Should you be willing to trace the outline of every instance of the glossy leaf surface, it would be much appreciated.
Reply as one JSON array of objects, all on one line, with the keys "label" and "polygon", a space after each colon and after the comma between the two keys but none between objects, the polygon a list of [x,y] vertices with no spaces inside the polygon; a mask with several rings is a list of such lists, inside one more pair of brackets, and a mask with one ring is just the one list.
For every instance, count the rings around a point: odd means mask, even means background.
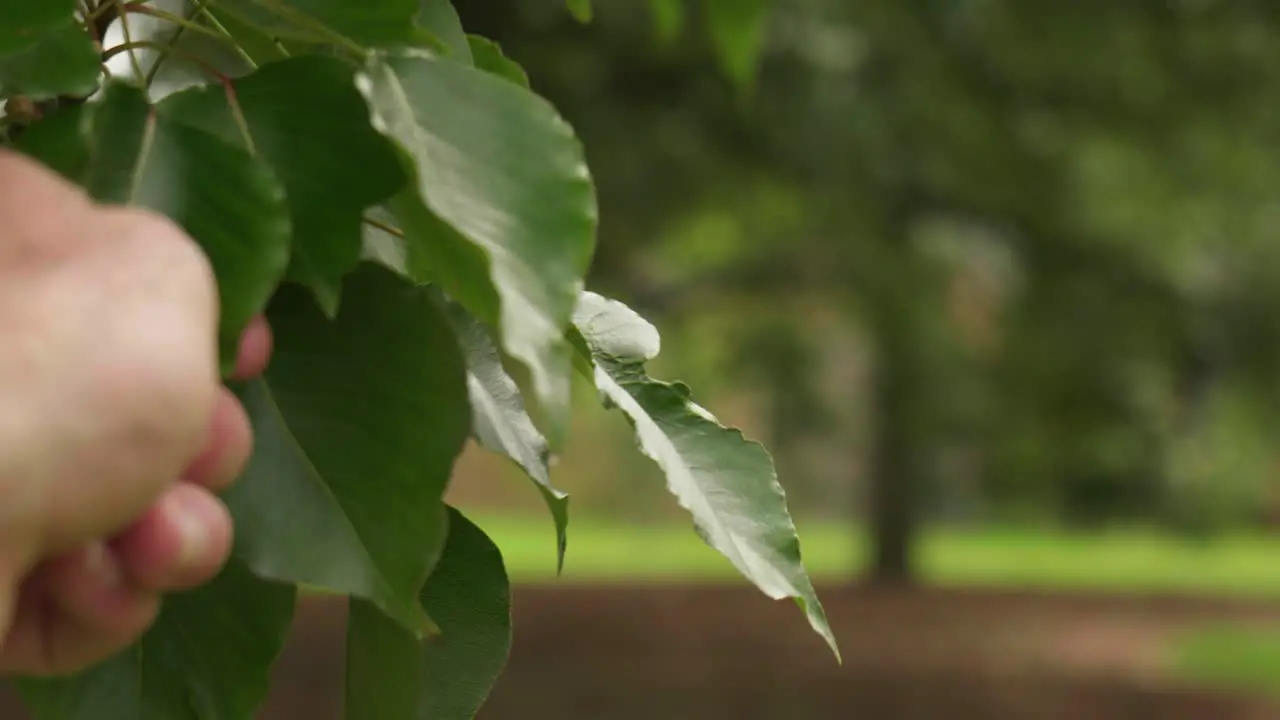
[{"label": "glossy leaf surface", "polygon": [[414,172],[412,191],[397,197],[390,206],[408,240],[409,268],[419,280],[435,282],[483,322],[497,329],[502,348],[530,368],[538,401],[549,417],[553,446],[564,431],[569,409],[569,353],[563,336],[593,251],[596,214],[594,189],[574,133],[549,104],[508,81],[463,64],[419,53],[378,55],[365,69],[363,85],[384,131],[401,145]]},{"label": "glossy leaf surface", "polygon": [[[196,87],[170,96],[159,106],[163,114],[202,128],[259,156],[269,163],[285,187],[293,229],[292,256],[288,277],[311,288],[328,314],[337,312],[342,277],[359,263],[364,209],[390,197],[406,180],[392,145],[370,126],[368,105],[354,86],[354,70],[335,58],[304,56],[265,64],[249,75],[232,81],[233,97],[220,86]],[[245,126],[241,127],[230,101],[234,97]]]},{"label": "glossy leaf surface", "polygon": [[606,403],[624,413],[634,428],[641,450],[663,469],[669,489],[692,516],[699,534],[705,542],[725,556],[743,575],[773,599],[796,598],[812,626],[838,654],[835,640],[802,561],[798,537],[771,459],[763,447],[744,438],[740,431],[725,427],[690,398],[687,386],[657,381],[646,374],[645,363],[658,355],[661,340],[656,329],[624,304],[585,292],[575,314],[575,325],[590,352],[595,383]]}]

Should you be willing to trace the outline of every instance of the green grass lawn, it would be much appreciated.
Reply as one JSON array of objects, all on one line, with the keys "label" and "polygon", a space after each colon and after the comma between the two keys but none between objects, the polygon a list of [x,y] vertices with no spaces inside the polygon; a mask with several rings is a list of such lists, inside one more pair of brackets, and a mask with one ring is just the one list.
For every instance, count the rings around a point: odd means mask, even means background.
[{"label": "green grass lawn", "polygon": [[[1280,538],[1241,535],[1201,544],[1139,529],[1083,535],[1050,532],[937,530],[927,534],[920,548],[925,579],[938,584],[1090,589],[1144,592],[1164,591],[1280,597]],[[703,545],[688,526],[629,525],[576,517],[571,520],[564,582],[689,581],[731,581],[737,577],[733,568],[717,554]],[[473,517],[502,548],[512,577],[518,582],[534,583],[555,580],[554,534],[550,520],[542,517],[478,516]],[[818,581],[850,578],[865,563],[866,547],[855,529],[836,524],[800,523],[805,562]]]},{"label": "green grass lawn", "polygon": [[1170,650],[1171,671],[1185,681],[1237,691],[1280,696],[1280,632],[1222,625],[1207,627],[1186,633],[1174,641]]},{"label": "green grass lawn", "polygon": [[[1197,543],[1152,531],[1132,530],[1083,535],[1041,531],[976,531],[934,530],[925,535],[920,552],[925,579],[935,584],[1129,592],[1168,592],[1225,596],[1280,597],[1280,538],[1244,535]],[[629,525],[573,517],[570,528],[569,548],[563,582],[650,582],[665,581],[742,582],[728,562],[702,544],[689,527]],[[1265,632],[1228,625],[1207,625],[1172,637],[1167,651],[1170,675],[1185,682],[1232,691],[1273,693],[1280,697],[1280,631]],[[554,532],[550,520],[543,517],[472,516],[502,548],[512,577],[519,583],[555,582]],[[866,557],[866,546],[856,529],[836,524],[800,523],[805,562],[817,580],[839,581],[857,574]]]}]

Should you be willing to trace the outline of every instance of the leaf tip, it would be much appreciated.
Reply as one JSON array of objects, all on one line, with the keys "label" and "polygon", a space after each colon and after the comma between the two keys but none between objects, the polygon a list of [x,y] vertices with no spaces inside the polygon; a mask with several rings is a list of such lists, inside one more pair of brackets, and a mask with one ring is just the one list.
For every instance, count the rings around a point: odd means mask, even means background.
[{"label": "leaf tip", "polygon": [[843,657],[837,640],[822,606],[815,593],[811,592],[808,597],[798,597],[794,599],[805,614],[812,629],[821,637],[833,654],[838,665],[843,666]]},{"label": "leaf tip", "polygon": [[333,321],[337,319],[341,303],[341,291],[340,287],[324,288],[313,285],[312,290],[318,305],[323,313],[329,321]]},{"label": "leaf tip", "polygon": [[564,568],[567,554],[567,528],[563,527],[558,529],[557,536],[557,559],[556,576],[557,580],[563,577]]}]

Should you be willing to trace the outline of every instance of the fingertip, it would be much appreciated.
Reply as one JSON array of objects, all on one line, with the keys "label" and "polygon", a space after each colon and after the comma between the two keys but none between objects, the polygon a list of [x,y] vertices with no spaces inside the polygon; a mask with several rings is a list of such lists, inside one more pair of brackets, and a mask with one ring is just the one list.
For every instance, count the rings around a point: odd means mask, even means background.
[{"label": "fingertip", "polygon": [[273,335],[269,324],[264,316],[259,315],[250,322],[242,335],[235,369],[233,373],[233,380],[246,380],[261,375],[268,366],[273,349]]},{"label": "fingertip", "polygon": [[177,483],[137,523],[111,543],[125,575],[132,581],[146,588],[163,592],[188,589],[201,585],[214,577],[229,558],[233,540],[232,520],[226,507],[207,490],[188,483]]},{"label": "fingertip", "polygon": [[182,477],[185,481],[202,486],[216,492],[225,489],[243,472],[252,451],[253,437],[251,423],[243,406],[229,390],[221,388],[216,402],[214,416],[210,426],[210,434],[206,447],[184,472]]}]

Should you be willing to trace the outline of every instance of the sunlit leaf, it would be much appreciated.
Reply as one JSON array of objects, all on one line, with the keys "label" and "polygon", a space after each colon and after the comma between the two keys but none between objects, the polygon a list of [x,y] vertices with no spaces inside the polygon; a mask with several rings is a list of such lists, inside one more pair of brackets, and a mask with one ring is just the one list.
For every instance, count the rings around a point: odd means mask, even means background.
[{"label": "sunlit leaf", "polygon": [[419,280],[435,282],[483,323],[497,329],[502,349],[529,368],[538,405],[547,415],[552,444],[557,445],[568,423],[570,358],[563,336],[593,252],[596,220],[595,192],[574,132],[546,101],[506,80],[466,65],[419,53],[379,55],[367,65],[363,84],[382,128],[404,148],[414,169],[413,192],[401,194],[389,205],[407,236],[408,268]]},{"label": "sunlit leaf", "polygon": [[658,355],[661,340],[655,328],[624,304],[584,292],[573,321],[590,351],[595,383],[607,405],[622,411],[634,427],[641,450],[665,472],[668,488],[692,515],[702,540],[722,554],[744,575],[772,599],[795,598],[805,611],[811,625],[839,655],[836,642],[802,561],[798,537],[771,459],[763,447],[744,438],[740,431],[725,427],[690,398],[687,386],[656,381],[647,375],[644,364]]},{"label": "sunlit leaf", "polygon": [[420,644],[363,603],[354,603],[350,615],[348,641],[347,717],[386,720],[473,720],[506,663],[512,642],[510,585],[500,551],[483,531],[456,510],[449,509],[449,540],[436,568],[421,594],[422,606],[439,625],[441,633]]},{"label": "sunlit leaf", "polygon": [[247,140],[222,86],[202,86],[169,96],[159,107],[162,113],[217,134],[225,140],[251,150],[270,164],[285,186],[293,227],[292,257],[288,277],[311,288],[328,314],[337,312],[342,277],[359,263],[364,209],[388,198],[404,184],[405,177],[392,144],[370,126],[368,104],[354,86],[354,70],[337,59],[315,56],[303,56],[267,64],[231,84],[248,133]]},{"label": "sunlit leaf", "polygon": [[296,590],[292,587],[260,580],[233,560],[213,582],[193,592],[168,596],[159,618],[142,640],[108,661],[71,678],[21,680],[17,686],[36,720],[250,720],[267,696],[270,667],[284,644],[292,620]]}]

